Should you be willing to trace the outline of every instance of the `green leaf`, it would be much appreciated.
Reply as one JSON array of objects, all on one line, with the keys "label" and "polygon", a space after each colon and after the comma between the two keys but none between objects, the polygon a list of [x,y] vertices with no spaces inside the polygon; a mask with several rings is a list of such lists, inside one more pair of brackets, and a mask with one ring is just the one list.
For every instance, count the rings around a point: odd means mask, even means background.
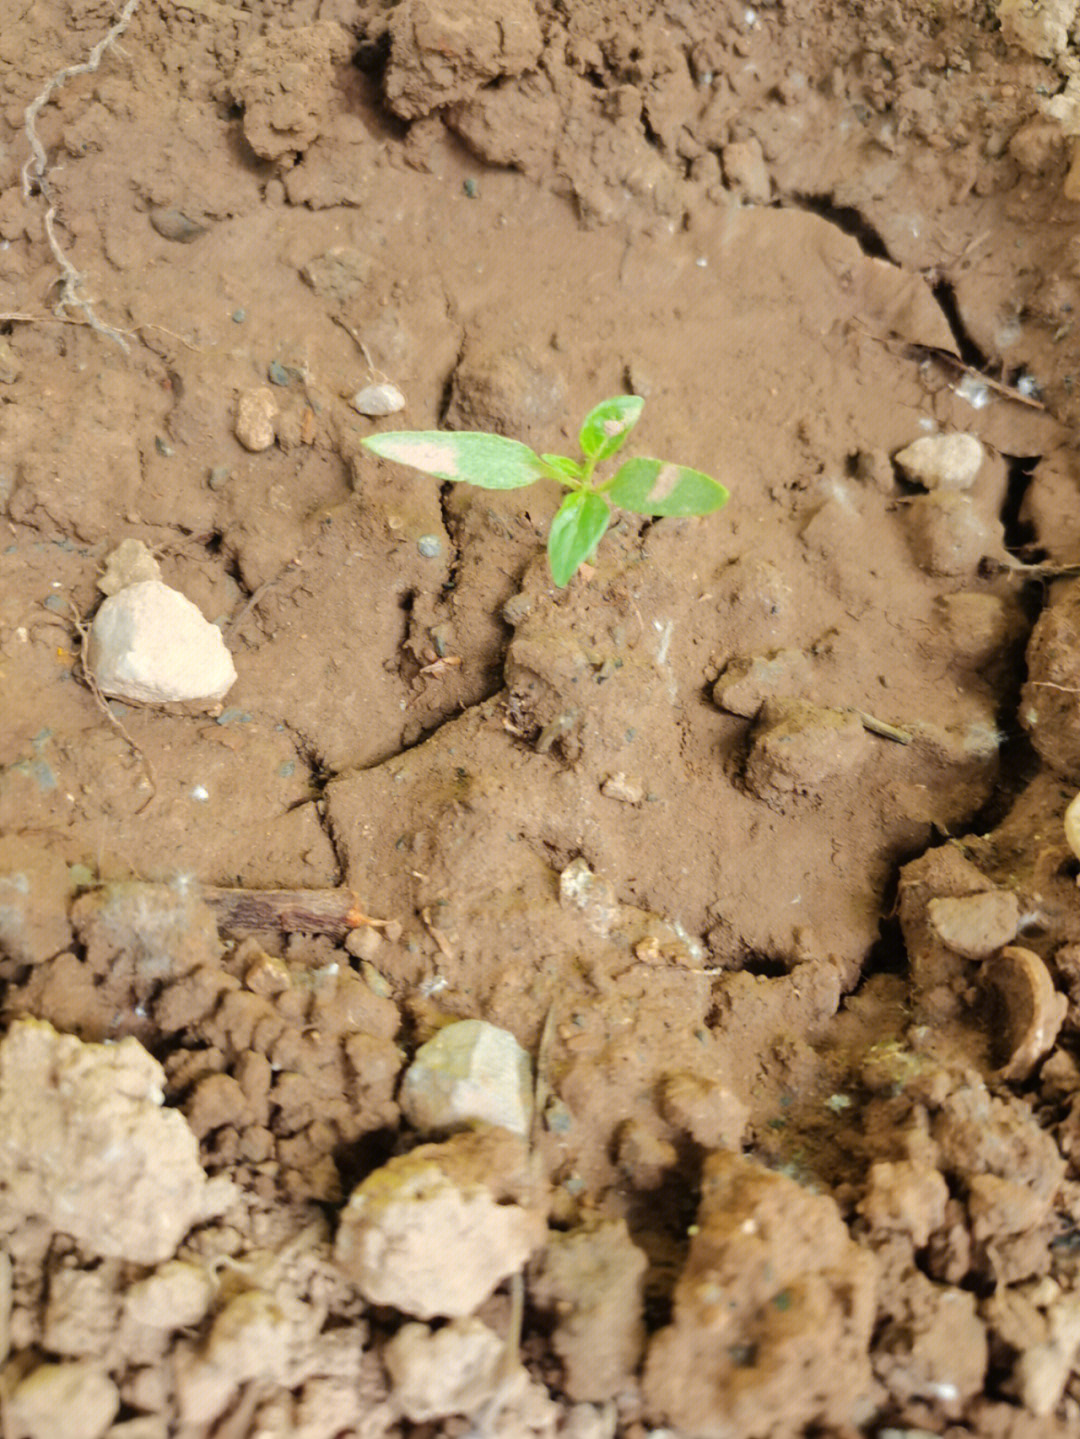
[{"label": "green leaf", "polygon": [[564,588],[582,563],[592,556],[611,519],[610,507],[600,495],[593,491],[577,490],[565,499],[554,517],[549,531],[548,550],[551,572],[556,585]]},{"label": "green leaf", "polygon": [[583,467],[576,461],[568,457],[546,453],[539,456],[552,473],[552,477],[565,484],[579,482],[583,476]]},{"label": "green leaf", "polygon": [[548,472],[540,458],[527,446],[518,441],[484,432],[463,432],[441,431],[419,432],[406,431],[381,433],[367,437],[361,443],[381,457],[406,465],[444,481],[458,481],[493,490],[506,490],[525,486],[547,476]]},{"label": "green leaf", "polygon": [[653,516],[687,516],[708,514],[720,509],[728,500],[729,494],[725,487],[703,473],[686,467],[653,459],[635,458],[623,464],[612,479],[601,490],[613,504],[638,514]]},{"label": "green leaf", "polygon": [[579,440],[583,454],[595,463],[608,458],[616,453],[639,418],[645,401],[639,396],[626,395],[607,400],[598,405],[586,416],[580,432]]}]

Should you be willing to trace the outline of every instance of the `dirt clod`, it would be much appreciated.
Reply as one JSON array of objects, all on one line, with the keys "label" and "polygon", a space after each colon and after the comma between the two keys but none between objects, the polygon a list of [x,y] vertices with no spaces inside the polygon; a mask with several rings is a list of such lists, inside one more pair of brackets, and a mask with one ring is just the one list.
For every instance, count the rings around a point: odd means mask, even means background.
[{"label": "dirt clod", "polygon": [[43,1022],[23,1021],[13,1026],[0,1045],[0,1151],[3,1155],[2,1205],[7,1227],[42,1218],[58,1232],[70,1234],[93,1255],[125,1257],[148,1265],[170,1257],[191,1226],[220,1212],[231,1200],[233,1188],[226,1180],[209,1184],[199,1163],[196,1140],[179,1114],[161,1109],[164,1076],[160,1066],[130,1037],[111,1047],[84,1044]]},{"label": "dirt clod", "polygon": [[419,1318],[464,1317],[472,1314],[502,1280],[521,1269],[530,1253],[543,1241],[543,1213],[521,1188],[526,1146],[506,1130],[492,1129],[420,1147],[375,1171],[354,1190],[343,1210],[335,1247],[335,1259],[369,1302],[392,1307]]}]

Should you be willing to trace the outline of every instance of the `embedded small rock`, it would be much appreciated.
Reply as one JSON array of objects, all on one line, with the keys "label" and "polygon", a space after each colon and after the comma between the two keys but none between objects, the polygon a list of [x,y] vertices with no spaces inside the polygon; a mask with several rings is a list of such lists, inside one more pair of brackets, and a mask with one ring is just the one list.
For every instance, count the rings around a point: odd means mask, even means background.
[{"label": "embedded small rock", "polygon": [[894,458],[907,479],[930,491],[940,490],[961,491],[971,489],[984,459],[984,448],[975,436],[963,433],[924,435],[897,453]]},{"label": "embedded small rock", "polygon": [[406,400],[401,391],[391,383],[380,383],[366,386],[356,393],[351,400],[352,407],[366,417],[376,418],[399,412],[405,408]]},{"label": "embedded small rock", "polygon": [[478,1123],[492,1124],[526,1136],[530,1130],[533,1100],[530,1058],[510,1033],[482,1020],[463,1020],[446,1026],[419,1049],[404,1078],[399,1099],[404,1116],[418,1131],[446,1131]]},{"label": "embedded small rock", "polygon": [[406,1323],[386,1344],[381,1354],[393,1386],[393,1399],[406,1418],[414,1423],[425,1423],[454,1415],[472,1416],[493,1394],[498,1384],[505,1346],[502,1340],[478,1318],[458,1319],[435,1331],[420,1323]]},{"label": "embedded small rock", "polygon": [[244,447],[251,452],[262,452],[274,445],[275,435],[274,420],[278,412],[277,403],[269,387],[262,386],[244,393],[238,398],[235,432],[237,438]]},{"label": "embedded small rock", "polygon": [[620,771],[607,776],[600,786],[601,793],[607,798],[631,805],[637,806],[643,802],[645,794],[644,786],[638,778],[630,777]]},{"label": "embedded small rock", "polygon": [[181,244],[189,244],[207,232],[208,226],[204,223],[194,220],[178,208],[154,208],[149,213],[150,225],[163,238]]},{"label": "embedded small rock", "polygon": [[105,600],[94,618],[90,631],[88,651],[89,668],[103,694],[154,704],[174,701],[217,700],[224,696],[236,680],[236,669],[219,629],[207,621],[193,603],[177,591],[156,580],[146,580],[127,586]]},{"label": "embedded small rock", "polygon": [[1020,916],[1019,900],[1013,891],[997,889],[969,895],[930,899],[927,912],[930,927],[938,938],[954,952],[970,959],[980,959],[1008,944],[1015,938]]}]

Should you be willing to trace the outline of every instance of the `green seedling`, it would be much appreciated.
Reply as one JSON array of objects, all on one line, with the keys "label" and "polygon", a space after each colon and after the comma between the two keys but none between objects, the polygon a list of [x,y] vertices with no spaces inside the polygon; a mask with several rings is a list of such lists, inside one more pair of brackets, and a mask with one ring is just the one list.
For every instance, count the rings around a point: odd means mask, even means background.
[{"label": "green seedling", "polygon": [[389,432],[369,437],[362,442],[376,454],[445,481],[468,483],[485,489],[506,490],[527,486],[541,479],[553,479],[569,491],[552,520],[547,543],[552,578],[559,587],[565,587],[579,567],[593,556],[616,507],[649,517],[697,516],[715,512],[727,502],[729,492],[714,479],[694,469],[650,458],[634,458],[623,463],[612,477],[599,483],[595,476],[596,467],[616,454],[641,415],[644,401],[638,396],[619,396],[600,403],[586,417],[579,433],[580,460],[554,454],[538,454],[519,441],[490,433],[465,431]]}]

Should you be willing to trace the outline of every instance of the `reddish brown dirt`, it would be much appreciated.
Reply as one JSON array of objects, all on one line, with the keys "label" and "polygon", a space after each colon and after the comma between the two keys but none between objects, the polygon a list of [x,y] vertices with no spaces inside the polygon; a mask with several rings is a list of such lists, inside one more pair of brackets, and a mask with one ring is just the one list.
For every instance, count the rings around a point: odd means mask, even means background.
[{"label": "reddish brown dirt", "polygon": [[[1080,897],[1061,819],[1080,782],[1080,261],[1069,105],[1080,53],[1066,37],[1030,54],[990,3],[895,0],[656,6],[644,0],[142,2],[99,66],[32,103],[62,67],[82,63],[118,14],[105,0],[6,1],[0,20],[0,685],[0,1429],[11,1439],[564,1435],[584,1439],[790,1439],[800,1434],[1055,1439],[1080,1427]],[[628,389],[647,398],[635,446],[716,474],[733,494],[727,510],[701,520],[620,519],[567,590],[552,586],[543,550],[557,487],[504,494],[444,486],[376,460],[360,443],[377,428],[483,428],[565,451],[586,408]],[[129,536],[152,548],[165,578],[223,627],[240,677],[222,705],[103,706],[84,681],[76,616],[91,616],[106,555]],[[401,1074],[426,1039],[463,1017],[508,1029],[531,1056],[537,1105],[529,1134],[418,1135],[399,1108]],[[892,458],[921,435],[977,435],[986,453],[970,490],[924,492]],[[235,437],[240,399],[263,386],[275,404],[273,444],[253,453]],[[348,398],[376,378],[407,396],[401,417],[364,420]],[[305,890],[280,921],[235,907],[234,890]],[[28,114],[43,146],[43,185],[23,185]],[[67,291],[44,225],[51,206],[57,244],[82,281]]]}]

